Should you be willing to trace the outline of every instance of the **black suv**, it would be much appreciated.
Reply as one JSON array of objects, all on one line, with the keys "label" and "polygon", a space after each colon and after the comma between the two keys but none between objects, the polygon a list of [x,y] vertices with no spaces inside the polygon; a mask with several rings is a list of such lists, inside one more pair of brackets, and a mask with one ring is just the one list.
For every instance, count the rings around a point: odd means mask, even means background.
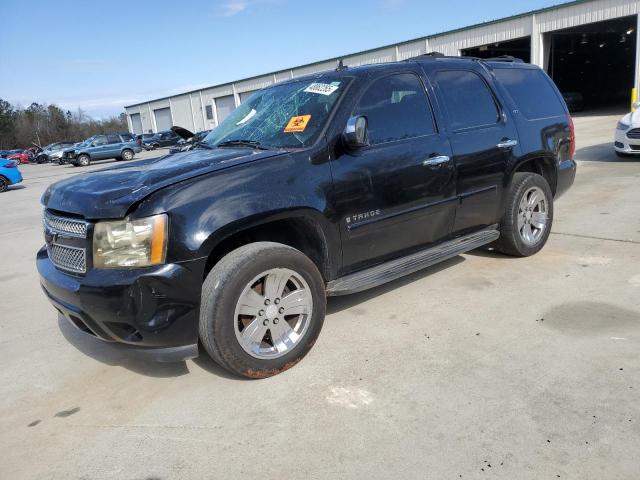
[{"label": "black suv", "polygon": [[575,174],[573,124],[560,93],[541,69],[521,62],[431,56],[395,63],[347,68],[279,83],[251,96],[191,151],[141,161],[63,180],[49,187],[43,196],[46,245],[36,255],[43,291],[59,312],[82,330],[101,339],[134,345],[161,360],[180,360],[198,355],[198,340],[214,360],[233,373],[255,378],[267,377],[295,365],[316,342],[325,317],[326,296],[347,294],[370,288],[489,243],[507,255],[528,256],[537,253],[546,243],[552,224],[555,200],[572,185]]}]

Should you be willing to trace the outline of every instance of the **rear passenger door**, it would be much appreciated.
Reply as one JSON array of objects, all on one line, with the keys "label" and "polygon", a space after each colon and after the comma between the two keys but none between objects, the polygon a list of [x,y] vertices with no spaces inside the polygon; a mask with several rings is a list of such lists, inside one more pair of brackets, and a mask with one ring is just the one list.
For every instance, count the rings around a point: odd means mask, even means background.
[{"label": "rear passenger door", "polygon": [[341,233],[343,241],[343,265],[346,273],[404,254],[445,238],[450,233],[455,207],[455,177],[450,159],[451,151],[447,137],[438,131],[422,78],[412,71],[400,71],[393,73],[389,72],[372,78],[364,87],[354,109],[349,114],[367,116],[370,145],[352,153],[345,152],[332,162],[334,181],[333,205],[341,222]]},{"label": "rear passenger door", "polygon": [[116,157],[120,155],[120,150],[122,141],[119,135],[111,134],[107,136],[107,145],[105,148],[105,158],[109,158]]},{"label": "rear passenger door", "polygon": [[515,163],[519,150],[516,126],[494,92],[491,79],[478,64],[467,68],[457,68],[432,66],[428,73],[437,93],[438,100],[446,119],[446,127],[450,138],[456,172],[456,189],[460,200],[456,211],[453,231],[459,233],[498,223],[502,215],[502,199],[507,180],[508,165]]}]

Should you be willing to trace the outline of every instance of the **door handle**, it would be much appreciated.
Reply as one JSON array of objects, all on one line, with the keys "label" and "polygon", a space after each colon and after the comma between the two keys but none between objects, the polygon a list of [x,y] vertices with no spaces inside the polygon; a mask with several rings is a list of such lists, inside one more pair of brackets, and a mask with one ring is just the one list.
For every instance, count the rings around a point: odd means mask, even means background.
[{"label": "door handle", "polygon": [[427,159],[422,162],[422,165],[426,167],[434,167],[450,161],[450,157],[442,155],[443,156],[438,156],[432,157]]},{"label": "door handle", "polygon": [[496,147],[502,149],[507,149],[512,148],[518,145],[518,141],[517,140],[509,139],[505,139],[496,145]]}]

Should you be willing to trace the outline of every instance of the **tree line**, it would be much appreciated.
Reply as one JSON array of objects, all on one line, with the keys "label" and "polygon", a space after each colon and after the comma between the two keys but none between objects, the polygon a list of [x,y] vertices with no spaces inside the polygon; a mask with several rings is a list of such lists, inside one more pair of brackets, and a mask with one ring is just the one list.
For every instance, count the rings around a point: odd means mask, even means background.
[{"label": "tree line", "polygon": [[34,144],[42,146],[61,141],[79,141],[96,134],[128,131],[126,116],[123,112],[119,116],[101,120],[96,120],[87,115],[79,108],[76,112],[64,111],[55,104],[48,104],[33,103],[26,108],[15,106],[6,100],[0,99],[0,149],[26,148]]}]

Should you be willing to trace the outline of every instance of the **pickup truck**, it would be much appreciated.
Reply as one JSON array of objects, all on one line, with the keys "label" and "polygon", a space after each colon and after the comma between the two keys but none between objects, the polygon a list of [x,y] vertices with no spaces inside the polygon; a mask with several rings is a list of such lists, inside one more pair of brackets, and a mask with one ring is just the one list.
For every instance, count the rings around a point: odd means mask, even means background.
[{"label": "pickup truck", "polygon": [[485,60],[428,55],[400,62],[339,69],[277,83],[253,95],[192,150],[76,176],[51,185],[42,196],[46,244],[36,255],[43,290],[58,312],[79,329],[102,340],[125,343],[160,361],[176,361],[198,356],[199,343],[216,362],[233,374],[262,379],[286,370],[300,361],[315,343],[324,321],[327,296],[348,294],[374,287],[486,244],[510,256],[531,256],[544,247],[552,226],[555,200],[572,185],[576,170],[574,125],[559,91],[542,69],[510,59]]}]

